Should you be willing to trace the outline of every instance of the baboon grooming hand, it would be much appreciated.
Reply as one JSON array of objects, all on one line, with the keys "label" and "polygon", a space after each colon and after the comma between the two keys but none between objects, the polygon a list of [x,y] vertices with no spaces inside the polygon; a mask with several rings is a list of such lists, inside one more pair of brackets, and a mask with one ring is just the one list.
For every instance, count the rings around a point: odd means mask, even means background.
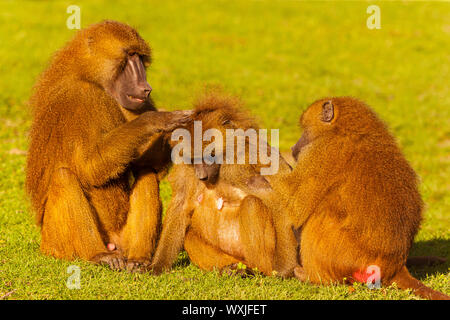
[{"label": "baboon grooming hand", "polygon": [[141,121],[145,122],[151,132],[157,132],[155,133],[163,132],[170,133],[175,129],[180,127],[184,127],[192,121],[191,117],[194,111],[190,110],[183,110],[181,111],[175,111],[171,112],[163,111],[148,111],[140,115],[138,119]]}]

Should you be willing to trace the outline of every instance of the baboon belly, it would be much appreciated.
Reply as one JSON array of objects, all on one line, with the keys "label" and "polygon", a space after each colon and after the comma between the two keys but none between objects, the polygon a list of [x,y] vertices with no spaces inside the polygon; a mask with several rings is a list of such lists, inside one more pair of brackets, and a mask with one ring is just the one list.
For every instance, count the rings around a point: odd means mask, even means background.
[{"label": "baboon belly", "polygon": [[192,217],[191,227],[205,240],[210,244],[230,255],[240,259],[244,256],[241,239],[238,216],[238,207],[224,207],[219,210],[215,207],[211,206],[202,205],[197,207]]}]

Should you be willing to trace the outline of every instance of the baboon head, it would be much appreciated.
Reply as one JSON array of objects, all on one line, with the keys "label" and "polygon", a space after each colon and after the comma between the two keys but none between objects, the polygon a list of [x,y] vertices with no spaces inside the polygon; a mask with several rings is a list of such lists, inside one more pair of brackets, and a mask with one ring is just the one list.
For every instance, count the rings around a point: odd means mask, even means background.
[{"label": "baboon head", "polygon": [[317,139],[329,139],[334,135],[355,137],[358,135],[366,135],[386,131],[386,126],[381,122],[373,111],[363,102],[351,97],[336,97],[334,98],[327,98],[321,99],[315,102],[307,108],[300,118],[300,125],[304,130],[302,135],[295,145],[291,148],[294,159],[297,160],[299,155],[304,148]]},{"label": "baboon head", "polygon": [[[202,135],[204,138],[210,129],[216,129],[220,133],[222,137],[221,141],[216,141],[215,136],[211,136],[209,141],[202,141],[202,149],[201,158],[194,162],[194,166],[197,177],[206,183],[211,184],[216,183],[220,175],[221,170],[228,165],[218,163],[218,159],[222,159],[224,164],[227,154],[227,129],[231,129],[235,130],[239,129],[246,130],[250,128],[257,129],[255,122],[242,107],[242,103],[237,98],[219,93],[215,90],[207,93],[196,101],[193,118],[194,121],[201,121],[202,127]],[[191,135],[194,132],[194,122],[190,128]],[[208,159],[204,157],[205,151],[211,151],[206,153],[211,156]],[[234,153],[234,157],[238,156],[235,148]],[[193,151],[195,146],[193,145]]]},{"label": "baboon head", "polygon": [[151,88],[146,79],[146,69],[149,65],[151,59],[149,46],[140,36],[135,29],[125,24],[113,21],[105,21],[101,23],[93,25],[79,32],[74,40],[77,45],[83,47],[85,54],[82,60],[77,62],[81,65],[79,68],[82,77],[101,86],[111,97],[115,99],[120,106],[131,111],[137,112],[154,107],[150,96]]}]

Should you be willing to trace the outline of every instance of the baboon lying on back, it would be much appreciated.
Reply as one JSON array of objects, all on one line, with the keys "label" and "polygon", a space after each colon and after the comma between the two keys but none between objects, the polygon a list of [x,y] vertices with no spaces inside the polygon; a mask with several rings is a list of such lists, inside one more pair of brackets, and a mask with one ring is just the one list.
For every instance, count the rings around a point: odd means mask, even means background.
[{"label": "baboon lying on back", "polygon": [[[278,267],[281,274],[291,274],[293,269],[298,279],[315,283],[340,282],[344,279],[364,282],[372,275],[367,268],[373,265],[379,267],[382,283],[388,285],[394,282],[402,289],[410,288],[419,296],[432,299],[450,299],[445,295],[429,288],[410,275],[406,267],[407,257],[422,218],[423,203],[417,187],[416,175],[385,126],[370,108],[360,101],[347,97],[321,99],[313,104],[301,115],[300,123],[304,130],[303,135],[292,149],[296,165],[292,172],[269,177],[272,188],[252,186],[252,179],[249,184],[252,193],[260,197],[273,212],[280,212],[287,236],[277,238],[281,251]],[[296,266],[298,250],[294,244],[295,234],[291,230],[301,230],[300,253],[301,266]],[[415,262],[427,259],[411,259]]]},{"label": "baboon lying on back", "polygon": [[[150,268],[155,274],[171,267],[183,245],[193,263],[205,270],[218,269],[235,266],[240,262],[252,269],[257,269],[267,275],[271,275],[274,268],[274,253],[276,249],[276,227],[277,221],[273,221],[272,212],[256,197],[248,195],[241,189],[250,177],[260,174],[260,169],[267,166],[260,163],[249,164],[249,146],[250,140],[246,138],[245,164],[208,164],[203,160],[198,164],[175,164],[169,177],[173,192],[164,222],[161,236]],[[225,138],[225,129],[257,129],[256,123],[240,108],[239,100],[214,93],[208,94],[196,103],[193,119],[202,121],[202,133],[212,128],[220,130]],[[215,157],[222,155],[224,160],[230,152],[229,145],[225,142],[222,147],[216,147]],[[279,162],[279,172],[288,172],[292,170],[280,155]],[[194,130],[191,126],[191,137]],[[218,146],[218,141],[213,142]]]}]

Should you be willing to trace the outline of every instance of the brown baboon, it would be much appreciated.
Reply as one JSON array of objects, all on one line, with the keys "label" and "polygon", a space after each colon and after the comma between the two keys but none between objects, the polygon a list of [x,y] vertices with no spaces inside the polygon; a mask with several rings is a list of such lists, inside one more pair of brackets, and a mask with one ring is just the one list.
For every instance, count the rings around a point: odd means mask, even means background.
[{"label": "brown baboon", "polygon": [[[242,191],[240,187],[245,186],[248,179],[253,176],[260,175],[260,168],[267,166],[258,161],[254,164],[250,164],[249,157],[251,139],[248,135],[245,139],[245,164],[216,163],[208,164],[203,160],[197,164],[175,164],[168,178],[172,187],[172,199],[167,210],[160,239],[150,268],[155,274],[171,267],[183,245],[193,263],[206,270],[237,266],[240,261],[252,269],[256,269],[269,276],[273,270],[273,258],[276,247],[276,236],[275,232],[276,222],[272,220],[272,214],[261,200]],[[241,129],[245,132],[250,129],[257,129],[256,124],[240,107],[237,99],[221,95],[214,91],[196,102],[193,119],[202,121],[202,134],[212,128],[218,129],[225,137],[227,129]],[[230,153],[230,147],[226,141],[220,148],[214,139],[214,157],[222,156],[224,160]],[[279,161],[279,171],[284,172],[291,171],[289,166],[280,156]],[[191,136],[194,129],[190,127]]]},{"label": "brown baboon", "polygon": [[[278,210],[272,210],[284,215],[285,229],[289,237],[281,237],[277,239],[283,249],[279,266],[280,272],[288,274],[294,269],[297,278],[317,283],[339,282],[345,279],[364,282],[373,275],[367,268],[373,265],[379,267],[382,283],[388,285],[394,282],[402,289],[410,288],[418,296],[434,299],[449,299],[446,295],[428,288],[410,275],[405,265],[407,257],[422,218],[423,203],[417,187],[416,174],[410,166],[384,124],[367,105],[353,98],[341,97],[320,100],[314,103],[305,111],[300,120],[304,133],[292,150],[297,165],[291,173],[275,176],[271,182],[273,190],[267,189],[259,193],[255,187],[252,193],[267,201],[268,207],[278,206]],[[298,249],[288,240],[295,237],[293,232],[288,232],[291,228],[296,231],[301,230],[300,251],[300,266],[294,267]],[[410,262],[418,264],[433,262],[423,258],[412,258]]]},{"label": "brown baboon", "polygon": [[164,134],[189,121],[189,112],[157,112],[149,95],[152,90],[146,80],[146,68],[150,62],[150,48],[134,29],[127,25],[112,21],[105,21],[80,31],[75,36],[66,46],[57,52],[35,86],[30,102],[33,109],[33,121],[30,135],[31,139],[27,164],[26,189],[30,195],[37,222],[41,227],[41,249],[44,253],[60,258],[70,259],[76,257],[100,263],[107,263],[113,268],[123,268],[127,259],[127,267],[132,268],[149,260],[154,249],[160,222],[161,206],[159,196],[158,173],[170,160],[170,150]]}]

